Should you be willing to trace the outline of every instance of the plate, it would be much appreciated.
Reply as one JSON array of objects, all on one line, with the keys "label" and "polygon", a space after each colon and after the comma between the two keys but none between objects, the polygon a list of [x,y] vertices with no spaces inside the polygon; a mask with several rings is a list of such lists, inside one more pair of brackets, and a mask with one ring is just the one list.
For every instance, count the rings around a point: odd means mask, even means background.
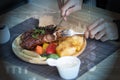
[{"label": "plate", "polygon": [[[22,60],[26,62],[34,64],[38,64],[47,65],[46,60],[46,58],[42,57],[38,54],[37,54],[33,51],[31,51],[21,48],[20,44],[19,46],[20,42],[20,37],[22,35],[17,36],[19,37],[16,37],[12,44],[12,49],[15,55]],[[85,38],[82,44],[82,49],[77,53],[71,56],[78,56],[85,50],[86,46],[86,40]]]}]

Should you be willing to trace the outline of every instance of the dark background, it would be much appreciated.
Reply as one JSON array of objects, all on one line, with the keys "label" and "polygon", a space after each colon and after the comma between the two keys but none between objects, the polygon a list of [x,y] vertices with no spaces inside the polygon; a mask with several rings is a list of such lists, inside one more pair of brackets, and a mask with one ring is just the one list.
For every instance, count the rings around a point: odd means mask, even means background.
[{"label": "dark background", "polygon": [[[0,15],[5,13],[20,6],[24,4],[29,2],[29,0],[4,0],[0,1]],[[93,0],[91,1],[96,1],[96,7],[102,8],[105,9],[116,12],[120,13],[120,0]],[[84,5],[85,4],[90,0],[82,0],[84,1]]]},{"label": "dark background", "polygon": [[[93,0],[91,1],[96,1],[96,7],[102,8],[105,9],[116,12],[120,13],[120,0]],[[84,2],[85,3],[86,3],[90,0],[83,0]]]},{"label": "dark background", "polygon": [[28,2],[28,0],[1,0],[0,3],[0,15],[7,12],[20,6],[21,5],[22,5]]}]

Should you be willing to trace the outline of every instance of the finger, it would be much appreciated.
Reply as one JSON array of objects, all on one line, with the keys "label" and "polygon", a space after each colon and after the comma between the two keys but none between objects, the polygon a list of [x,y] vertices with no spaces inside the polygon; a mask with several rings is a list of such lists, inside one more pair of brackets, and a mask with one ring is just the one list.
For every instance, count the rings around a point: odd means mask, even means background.
[{"label": "finger", "polygon": [[64,17],[66,10],[64,7],[61,9],[61,13],[63,17]]},{"label": "finger", "polygon": [[[76,8],[79,9],[79,7],[76,7],[75,5],[78,5],[78,3],[77,4],[73,0],[70,0],[66,3],[66,5],[64,5],[64,7],[62,8],[62,16],[66,16],[66,12],[68,16],[71,12],[73,12],[75,8],[76,9]],[[69,12],[68,10],[72,8],[72,10],[70,10],[70,13]],[[78,2],[80,2],[78,1]],[[80,7],[81,8],[81,7]]]},{"label": "finger", "polygon": [[91,30],[96,27],[96,26],[104,21],[104,19],[102,18],[96,21],[94,22],[96,23],[94,23],[87,28],[90,30]]},{"label": "finger", "polygon": [[65,15],[64,20],[67,21],[67,17]]},{"label": "finger", "polygon": [[100,32],[105,28],[104,23],[102,23],[98,25],[91,30],[90,31],[90,35],[93,36]]},{"label": "finger", "polygon": [[67,16],[71,14],[73,11],[74,13],[74,7],[69,9],[66,11],[65,17],[66,16]]},{"label": "finger", "polygon": [[109,39],[106,35],[104,36],[100,39],[102,42],[109,40]]},{"label": "finger", "polygon": [[95,36],[96,35],[90,35],[90,37],[92,40]]},{"label": "finger", "polygon": [[102,38],[105,34],[105,30],[102,30],[102,31],[95,35],[95,39],[98,40]]},{"label": "finger", "polygon": [[67,9],[66,13],[66,17],[67,16],[76,11],[80,10],[81,9],[77,6],[73,5],[71,8]]},{"label": "finger", "polygon": [[84,33],[85,33],[85,38],[87,38],[88,40],[89,36],[89,31],[87,26],[86,29]]},{"label": "finger", "polygon": [[75,11],[74,8],[74,7],[71,8],[66,10],[62,15],[63,16],[65,21],[67,21],[67,16],[71,14],[71,13]]},{"label": "finger", "polygon": [[62,7],[61,12],[62,10],[62,16],[65,16],[66,14],[67,9],[71,6],[70,5],[68,2],[66,5]]},{"label": "finger", "polygon": [[89,31],[85,31],[85,38],[87,38],[88,40],[89,36]]}]

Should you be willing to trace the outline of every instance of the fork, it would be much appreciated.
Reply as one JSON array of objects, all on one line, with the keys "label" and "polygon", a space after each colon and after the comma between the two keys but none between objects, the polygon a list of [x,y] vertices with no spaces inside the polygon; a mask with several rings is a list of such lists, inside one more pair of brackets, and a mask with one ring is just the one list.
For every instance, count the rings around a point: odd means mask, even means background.
[{"label": "fork", "polygon": [[75,32],[75,31],[71,29],[66,29],[68,30],[63,30],[61,34],[63,35],[61,36],[69,36],[80,35],[84,36],[84,33],[82,32]]}]

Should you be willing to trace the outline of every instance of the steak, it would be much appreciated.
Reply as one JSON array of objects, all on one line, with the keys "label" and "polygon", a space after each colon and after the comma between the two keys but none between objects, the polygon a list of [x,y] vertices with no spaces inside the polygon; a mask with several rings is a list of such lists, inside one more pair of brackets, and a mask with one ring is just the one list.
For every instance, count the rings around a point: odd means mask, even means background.
[{"label": "steak", "polygon": [[22,34],[20,38],[21,40],[20,46],[25,49],[30,50],[34,50],[37,45],[41,45],[46,42],[51,42],[56,40],[55,35],[52,34],[55,32],[55,27],[52,26],[54,25],[49,25],[45,27],[37,27],[34,29],[27,31]]}]

